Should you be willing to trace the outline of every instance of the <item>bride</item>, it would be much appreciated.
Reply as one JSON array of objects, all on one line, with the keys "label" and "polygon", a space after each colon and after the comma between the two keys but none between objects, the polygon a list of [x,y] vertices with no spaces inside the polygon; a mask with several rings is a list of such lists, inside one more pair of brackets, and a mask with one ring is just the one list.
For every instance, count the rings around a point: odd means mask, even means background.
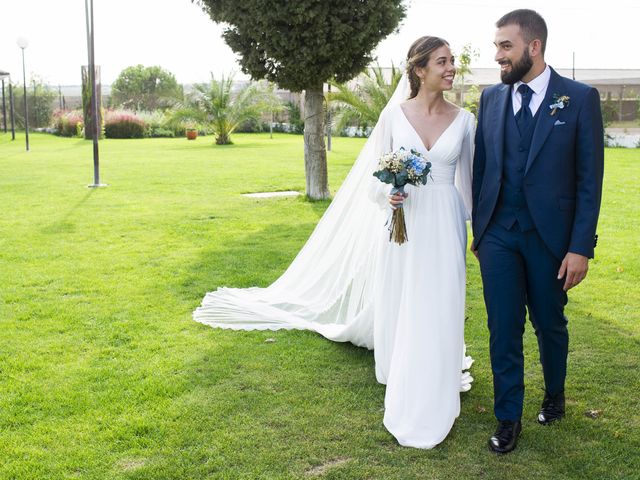
[{"label": "bride", "polygon": [[[448,43],[440,38],[425,36],[415,41],[408,51],[406,72],[344,182],[307,242],[284,274],[267,288],[221,288],[206,295],[201,306],[194,311],[194,320],[214,327],[241,330],[305,329],[315,331],[333,341],[348,342],[374,350],[376,379],[386,385],[384,425],[401,445],[419,448],[432,448],[445,439],[460,411],[460,391],[469,390],[472,379],[466,371],[473,361],[464,354],[464,333],[466,220],[470,218],[474,115],[446,101],[442,92],[452,89],[455,67]],[[405,196],[388,195],[390,188],[372,176],[381,155],[401,148],[418,150],[433,164],[427,185],[416,187],[407,186]],[[392,209],[401,205],[404,210],[409,241],[401,246],[390,242],[386,222]]]}]

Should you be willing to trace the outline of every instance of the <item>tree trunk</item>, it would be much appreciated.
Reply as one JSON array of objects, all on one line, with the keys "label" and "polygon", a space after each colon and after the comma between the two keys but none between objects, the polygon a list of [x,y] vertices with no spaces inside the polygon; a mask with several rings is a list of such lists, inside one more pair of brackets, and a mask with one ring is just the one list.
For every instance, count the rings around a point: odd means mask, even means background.
[{"label": "tree trunk", "polygon": [[324,141],[324,111],[323,104],[324,98],[323,94],[322,83],[312,88],[305,90],[304,111],[304,149],[306,184],[306,192],[308,197],[313,200],[328,199],[330,195],[328,186],[327,173],[326,151]]},{"label": "tree trunk", "polygon": [[232,142],[230,138],[230,135],[226,132],[221,132],[216,135],[216,142],[214,142],[218,145],[228,145],[232,144]]}]

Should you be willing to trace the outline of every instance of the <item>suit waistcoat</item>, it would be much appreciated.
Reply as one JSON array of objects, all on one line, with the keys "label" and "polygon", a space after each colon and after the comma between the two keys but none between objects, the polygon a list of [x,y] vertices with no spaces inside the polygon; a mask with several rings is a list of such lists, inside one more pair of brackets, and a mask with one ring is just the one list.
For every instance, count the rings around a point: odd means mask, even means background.
[{"label": "suit waistcoat", "polygon": [[521,231],[527,231],[535,228],[526,201],[523,190],[524,177],[527,160],[535,127],[537,123],[541,107],[537,112],[526,131],[520,132],[514,116],[511,100],[509,99],[505,124],[504,147],[504,155],[501,190],[493,216],[493,220],[505,228],[510,229],[517,222]]}]

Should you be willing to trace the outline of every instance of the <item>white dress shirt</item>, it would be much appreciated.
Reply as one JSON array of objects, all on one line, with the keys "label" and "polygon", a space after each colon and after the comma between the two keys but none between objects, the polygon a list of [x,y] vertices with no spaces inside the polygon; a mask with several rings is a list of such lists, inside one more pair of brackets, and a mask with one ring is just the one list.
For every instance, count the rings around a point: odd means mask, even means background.
[{"label": "white dress shirt", "polygon": [[[550,68],[547,64],[543,72],[527,84],[533,92],[529,107],[533,116],[535,116],[537,111],[545,97],[550,78]],[[517,90],[520,85],[525,82],[519,81],[512,86],[512,103],[514,116],[520,109],[522,102],[521,95]]]}]

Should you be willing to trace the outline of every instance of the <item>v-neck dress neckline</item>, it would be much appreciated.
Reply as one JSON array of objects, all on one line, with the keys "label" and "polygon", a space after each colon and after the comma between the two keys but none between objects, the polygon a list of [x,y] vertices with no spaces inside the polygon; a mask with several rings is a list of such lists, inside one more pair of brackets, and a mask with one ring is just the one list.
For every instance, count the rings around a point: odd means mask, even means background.
[{"label": "v-neck dress neckline", "polygon": [[459,108],[456,116],[443,131],[431,146],[429,149],[416,129],[413,125],[409,120],[404,111],[401,105],[398,105],[399,110],[400,109],[402,116],[406,122],[411,128],[420,141],[427,153],[430,153],[437,145],[440,140],[451,128],[455,124],[457,120],[461,115],[463,109]]}]

